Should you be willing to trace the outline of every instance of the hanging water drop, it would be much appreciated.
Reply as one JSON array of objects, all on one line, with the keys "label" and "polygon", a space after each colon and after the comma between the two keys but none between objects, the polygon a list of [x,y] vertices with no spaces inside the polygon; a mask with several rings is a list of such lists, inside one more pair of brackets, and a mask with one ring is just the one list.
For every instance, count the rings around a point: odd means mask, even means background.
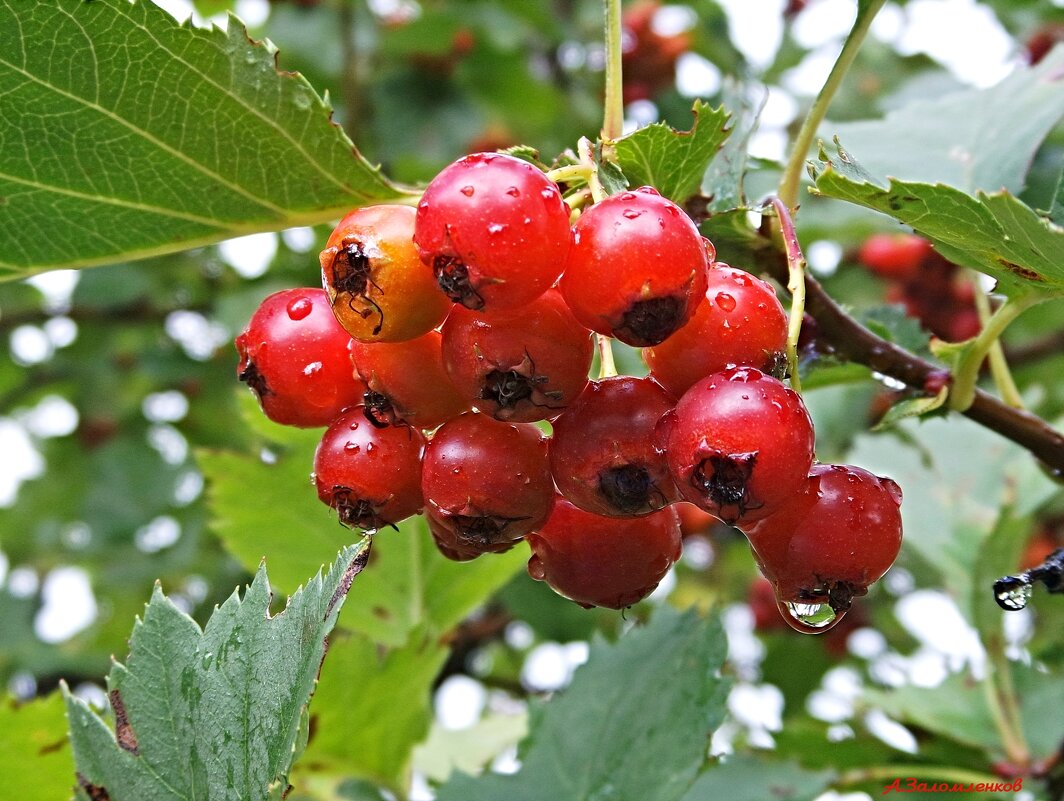
[{"label": "hanging water drop", "polygon": [[801,633],[812,634],[824,633],[835,627],[843,618],[847,610],[843,609],[836,611],[828,603],[801,603],[781,600],[777,599],[777,606],[785,621],[795,630]]},{"label": "hanging water drop", "polygon": [[530,557],[527,566],[527,570],[530,577],[538,581],[544,581],[546,573],[545,567],[539,556],[534,553]]},{"label": "hanging water drop", "polygon": [[1017,611],[1026,607],[1032,594],[1033,588],[1031,584],[1022,578],[1014,576],[1009,576],[998,580],[994,584],[995,600],[1001,608],[1010,611]]}]

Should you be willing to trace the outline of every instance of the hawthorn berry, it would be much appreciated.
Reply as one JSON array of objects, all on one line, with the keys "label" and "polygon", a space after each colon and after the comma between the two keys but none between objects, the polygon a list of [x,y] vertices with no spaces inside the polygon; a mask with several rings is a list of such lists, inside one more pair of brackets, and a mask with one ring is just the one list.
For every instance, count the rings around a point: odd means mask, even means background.
[{"label": "hawthorn berry", "polygon": [[446,372],[442,358],[442,334],[435,330],[413,339],[395,343],[364,343],[353,340],[350,347],[351,359],[355,370],[369,388],[364,397],[364,413],[374,425],[408,424],[423,429],[432,429],[467,410],[469,405],[456,390]]},{"label": "hawthorn berry", "polygon": [[803,486],[813,460],[814,439],[812,422],[801,398],[781,382],[753,368],[734,368],[708,376],[695,384],[682,397],[667,422],[667,459],[676,487],[685,498],[728,523],[740,527],[767,516]]},{"label": "hawthorn berry", "polygon": [[674,406],[674,399],[653,379],[616,376],[591,382],[569,408],[553,422],[553,433],[549,447],[551,470],[559,491],[570,501],[582,509],[602,515],[628,517],[648,514],[675,501],[675,492],[663,450],[655,439],[655,428],[662,416]]},{"label": "hawthorn berry", "polygon": [[556,417],[576,398],[586,385],[594,347],[590,332],[577,322],[556,289],[551,289],[521,309],[478,314],[456,305],[442,328],[444,364],[458,392],[476,408],[501,420],[529,422]]},{"label": "hawthorn berry", "polygon": [[746,533],[762,571],[775,587],[778,600],[784,603],[827,604],[837,613],[848,609],[853,598],[865,594],[869,585],[881,577],[897,557],[902,542],[901,491],[896,483],[854,466],[819,464],[812,467],[803,486],[769,516],[748,527]]},{"label": "hawthorn berry", "polygon": [[550,511],[554,490],[548,462],[546,440],[537,427],[528,424],[499,422],[484,414],[469,412],[450,420],[437,430],[426,447],[422,475],[422,487],[428,515],[453,533],[462,550],[483,552],[520,539],[543,523]]},{"label": "hawthorn berry", "polygon": [[643,350],[643,356],[653,376],[668,390],[679,397],[701,378],[729,367],[748,365],[770,373],[783,361],[787,337],[787,316],[771,285],[742,270],[718,262],[707,271],[708,283],[704,298],[696,307],[692,319],[664,342]]},{"label": "hawthorn berry", "polygon": [[442,323],[451,305],[439,293],[430,275],[426,273],[412,241],[416,213],[412,208],[396,205],[377,205],[354,210],[344,217],[333,231],[319,257],[323,283],[337,318],[351,336],[361,341],[382,342],[398,342],[420,336]]},{"label": "hawthorn berry", "polygon": [[882,233],[872,235],[865,240],[858,252],[857,258],[859,262],[881,277],[898,280],[905,280],[915,277],[925,259],[933,253],[931,242],[914,234],[899,233],[893,234]]},{"label": "hawthorn berry", "polygon": [[559,286],[573,313],[584,326],[634,346],[658,345],[687,322],[706,290],[708,259],[705,242],[690,218],[676,205],[649,186],[606,198],[582,213],[573,228],[573,244]]},{"label": "hawthorn berry", "polygon": [[488,311],[523,306],[538,297],[556,281],[563,268],[570,245],[569,211],[557,186],[543,172],[524,160],[498,153],[476,153],[464,157],[445,168],[428,185],[418,206],[413,238],[422,261],[429,266],[440,288],[451,300],[470,309]]},{"label": "hawthorn berry", "polygon": [[423,505],[421,490],[421,463],[425,440],[420,431],[408,426],[377,428],[367,421],[360,407],[352,407],[336,419],[325,432],[314,455],[314,479],[319,499],[337,511],[340,522],[345,526],[373,531],[398,522],[420,511]]},{"label": "hawthorn berry", "polygon": [[266,416],[275,422],[298,427],[326,427],[347,407],[360,403],[366,388],[353,374],[347,350],[351,337],[334,318],[326,293],[317,288],[294,288],[277,292],[265,298],[234,342],[239,355],[237,375],[255,393]]},{"label": "hawthorn berry", "polygon": [[555,592],[587,608],[595,606],[618,609],[637,603],[652,592],[681,554],[681,536],[678,518],[673,508],[665,508],[640,518],[621,518],[600,516],[583,510],[559,495],[545,524],[526,538],[532,552],[526,569],[533,579],[546,582]]},{"label": "hawthorn berry", "polygon": [[496,542],[489,542],[485,540],[471,540],[462,535],[457,527],[430,507],[426,509],[425,516],[429,531],[437,550],[448,560],[460,562],[470,561],[486,553],[503,553],[513,548],[517,541],[511,540],[504,540]]}]

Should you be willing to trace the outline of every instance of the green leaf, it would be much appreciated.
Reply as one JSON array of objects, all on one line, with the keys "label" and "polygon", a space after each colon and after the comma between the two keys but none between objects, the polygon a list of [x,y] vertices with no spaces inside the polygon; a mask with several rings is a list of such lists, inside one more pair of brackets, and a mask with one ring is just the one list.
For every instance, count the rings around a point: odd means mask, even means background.
[{"label": "green leaf", "polygon": [[888,113],[883,119],[823,125],[824,137],[838,137],[871,174],[905,181],[946,184],[965,192],[1006,190],[1016,195],[1023,189],[1025,176],[1037,149],[1064,112],[1064,90],[1059,72],[1064,65],[1064,49],[1057,49],[1034,68],[1017,70],[994,86],[985,89],[962,91],[915,102]]},{"label": "green leaf", "polygon": [[682,801],[704,801],[708,799],[727,799],[731,801],[763,801],[768,798],[777,801],[810,801],[827,791],[835,777],[834,771],[813,771],[807,770],[794,763],[774,761],[741,755],[737,755],[724,762],[705,770],[684,797]]},{"label": "green leaf", "polygon": [[251,801],[267,798],[272,786],[284,787],[329,635],[354,577],[364,568],[369,555],[369,541],[344,549],[325,577],[320,572],[290,598],[285,610],[270,616],[271,595],[265,568],[261,566],[242,599],[237,591],[215,611],[203,630],[156,588],[142,620],[135,623],[126,664],[115,663],[107,679],[115,727],[113,731],[83,702],[67,693],[67,711],[79,783],[86,796],[121,801],[184,799]]},{"label": "green leaf", "polygon": [[340,773],[369,779],[402,794],[414,746],[426,738],[432,718],[432,686],[450,651],[437,638],[429,637],[422,628],[412,634],[410,643],[395,649],[381,649],[367,637],[337,632],[330,641],[329,658],[322,670],[312,717],[316,733],[307,750],[304,761],[314,772],[326,767]]},{"label": "green leaf", "polygon": [[949,387],[945,386],[934,396],[920,396],[904,399],[892,405],[871,430],[878,431],[894,425],[904,419],[924,416],[942,408],[948,399]]},{"label": "green leaf", "polygon": [[16,704],[13,699],[5,699],[0,705],[0,771],[9,797],[17,798],[21,801],[53,801],[69,797],[74,769],[72,754],[65,734],[64,703],[59,693],[54,694],[23,704]]},{"label": "green leaf", "polygon": [[[682,614],[661,606],[648,625],[630,631],[615,644],[593,641],[588,662],[577,671],[570,688],[533,713],[530,736],[522,744],[522,769],[512,776],[491,774],[476,778],[456,773],[438,792],[438,801],[565,799],[569,801],[616,798],[662,801],[681,798],[703,764],[709,736],[722,719],[727,685],[717,674],[727,649],[721,627],[690,612]],[[646,689],[653,688],[653,703],[647,703]]]},{"label": "green leaf", "polygon": [[654,123],[618,139],[614,144],[617,161],[632,186],[653,186],[664,196],[680,204],[699,191],[707,166],[728,137],[730,129],[726,127],[731,115],[723,108],[713,109],[703,101],[696,101],[693,108],[695,119],[692,129],[687,132],[678,132],[664,123]]},{"label": "green leaf", "polygon": [[437,725],[433,726],[426,741],[415,750],[414,757],[414,767],[430,780],[440,783],[447,780],[456,770],[471,774],[481,771],[487,763],[510,747],[515,746],[528,732],[528,721],[526,713],[512,714],[495,713],[487,715],[471,727],[458,730],[449,730]]},{"label": "green leaf", "polygon": [[[0,179],[0,238],[5,244],[0,270],[15,276],[56,267],[83,267],[173,252],[246,233],[328,221],[354,206],[399,197],[404,194],[359,155],[341,129],[330,121],[331,110],[300,75],[278,71],[274,46],[249,40],[240,22],[230,17],[228,32],[183,26],[148,0],[58,0],[54,4],[0,0],[0,138],[5,144]],[[56,236],[55,231],[77,230],[78,236]]]},{"label": "green leaf", "polygon": [[992,588],[995,580],[1017,571],[1034,522],[1032,516],[1016,516],[1010,506],[1004,506],[996,523],[989,531],[978,547],[974,567],[971,618],[983,642],[990,649],[1003,653],[1006,647],[1002,617],[1010,613],[1004,612],[996,602]]},{"label": "green leaf", "polygon": [[882,185],[840,146],[836,155],[830,155],[822,147],[818,163],[812,167],[816,193],[844,200],[886,213],[933,240],[938,251],[947,259],[991,275],[1007,285],[1019,282],[1042,291],[1059,292],[1064,289],[1064,229],[1038,214],[1008,192],[985,193],[980,191],[973,196],[951,186],[890,180],[887,186]]}]

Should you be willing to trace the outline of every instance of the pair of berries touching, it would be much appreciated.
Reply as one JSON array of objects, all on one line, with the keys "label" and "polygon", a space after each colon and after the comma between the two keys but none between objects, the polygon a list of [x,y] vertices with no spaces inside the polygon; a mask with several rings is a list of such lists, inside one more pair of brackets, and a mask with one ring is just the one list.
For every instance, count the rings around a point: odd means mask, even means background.
[{"label": "pair of berries touching", "polygon": [[[799,396],[771,375],[786,344],[786,316],[770,284],[714,260],[714,250],[680,208],[650,188],[616,194],[589,207],[571,224],[563,189],[531,164],[502,154],[473,154],[450,165],[429,184],[417,208],[378,206],[354,210],[336,227],[320,257],[324,289],[288,289],[267,298],[237,340],[240,377],[252,387],[271,420],[296,426],[328,426],[313,460],[317,492],[347,526],[376,530],[423,511],[436,545],[448,559],[467,560],[528,541],[530,574],[581,605],[623,608],[650,594],[681,554],[681,535],[675,504],[685,500],[746,531],[764,573],[774,582],[782,605],[830,605],[839,614],[890,566],[901,543],[897,485],[854,467],[814,465],[812,422]],[[650,376],[588,379],[594,348],[593,332],[642,347]],[[550,438],[535,423],[551,421]]]}]

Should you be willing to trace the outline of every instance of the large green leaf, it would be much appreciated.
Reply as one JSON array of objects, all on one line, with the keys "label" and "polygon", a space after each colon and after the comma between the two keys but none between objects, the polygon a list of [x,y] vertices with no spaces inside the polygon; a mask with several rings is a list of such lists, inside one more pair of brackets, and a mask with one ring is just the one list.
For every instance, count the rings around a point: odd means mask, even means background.
[{"label": "large green leaf", "polygon": [[951,186],[903,181],[891,179],[884,186],[846,151],[839,147],[832,155],[822,148],[814,169],[815,193],[856,203],[892,216],[934,241],[937,250],[947,259],[986,273],[1012,286],[1018,282],[1042,291],[1061,292],[1064,288],[1064,229],[1038,214],[1006,190],[989,194],[979,191],[973,196]]},{"label": "large green leaf", "polygon": [[326,642],[351,584],[369,557],[368,540],[343,550],[324,579],[320,572],[291,597],[284,611],[270,615],[271,594],[265,568],[261,567],[242,599],[236,592],[215,611],[203,630],[156,588],[142,620],[135,624],[126,664],[115,663],[107,680],[115,726],[113,731],[83,702],[68,693],[67,708],[79,784],[85,796],[120,801],[212,800],[254,801],[267,798],[273,786],[283,787],[306,723],[307,707],[326,648]]},{"label": "large green leaf", "polygon": [[826,140],[836,135],[871,174],[905,181],[946,184],[966,192],[1007,190],[1015,194],[1024,188],[1024,179],[1036,149],[1064,113],[1064,85],[1059,74],[1064,64],[1064,48],[1054,51],[1035,68],[1019,69],[996,85],[982,90],[969,90],[914,102],[887,114],[883,119],[835,124],[825,123],[821,130]]},{"label": "large green leaf", "polygon": [[661,607],[647,626],[631,631],[616,644],[593,641],[588,662],[577,671],[570,688],[533,714],[530,735],[523,743],[521,771],[513,775],[490,774],[477,778],[457,773],[439,790],[438,801],[519,801],[613,799],[663,801],[682,798],[704,762],[709,737],[722,718],[728,684],[717,675],[727,650],[723,632],[717,623]]},{"label": "large green leaf", "polygon": [[74,767],[71,751],[65,735],[64,706],[61,696],[57,693],[18,706],[11,698],[0,701],[0,773],[7,788],[6,794],[21,801],[54,801],[69,797]]},{"label": "large green leaf", "polygon": [[707,769],[692,786],[682,801],[706,801],[710,799],[727,799],[731,801],[812,801],[829,788],[834,778],[833,771],[810,771],[792,763],[759,759],[748,756],[736,755],[725,762]]},{"label": "large green leaf", "polygon": [[198,29],[180,24],[148,0],[60,0],[48,3],[0,0],[0,202],[1,271],[16,275],[56,267],[84,267],[179,250],[250,232],[327,221],[353,206],[401,196],[358,152],[330,118],[330,109],[300,75],[278,71],[273,45],[250,41],[241,24],[232,17],[227,31]]},{"label": "large green leaf", "polygon": [[728,137],[730,130],[727,126],[730,116],[723,107],[715,109],[697,100],[693,108],[695,123],[689,132],[678,132],[664,123],[654,123],[631,133],[617,140],[614,145],[617,160],[633,188],[646,185],[654,186],[664,196],[680,204],[699,191],[707,166]]}]

